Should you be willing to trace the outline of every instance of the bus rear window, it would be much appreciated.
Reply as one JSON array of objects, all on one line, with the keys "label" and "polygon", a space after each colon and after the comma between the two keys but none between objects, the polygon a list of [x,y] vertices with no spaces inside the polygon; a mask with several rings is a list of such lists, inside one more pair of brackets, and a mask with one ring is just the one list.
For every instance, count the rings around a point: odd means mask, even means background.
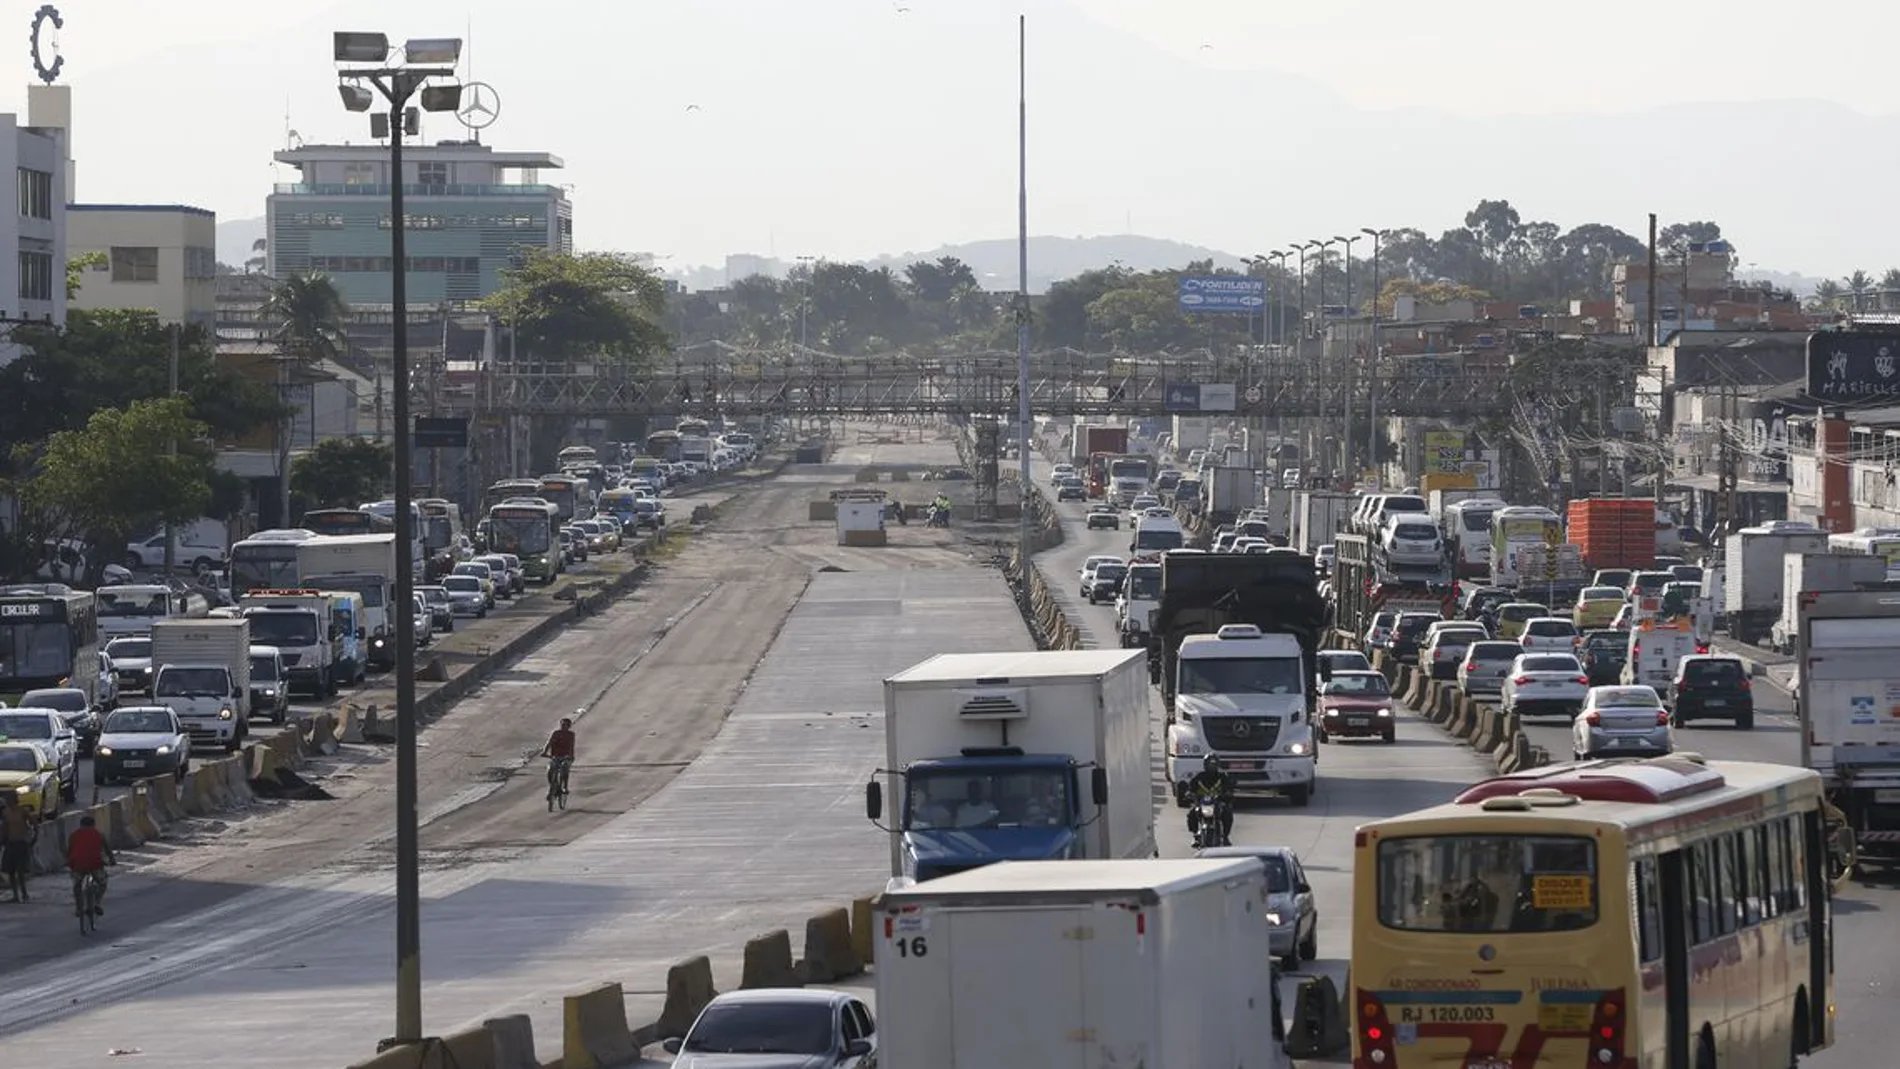
[{"label": "bus rear window", "polygon": [[1598,906],[1595,844],[1589,839],[1570,836],[1460,835],[1395,838],[1380,842],[1377,853],[1378,907],[1382,925],[1403,931],[1488,933],[1577,931],[1596,923]]}]

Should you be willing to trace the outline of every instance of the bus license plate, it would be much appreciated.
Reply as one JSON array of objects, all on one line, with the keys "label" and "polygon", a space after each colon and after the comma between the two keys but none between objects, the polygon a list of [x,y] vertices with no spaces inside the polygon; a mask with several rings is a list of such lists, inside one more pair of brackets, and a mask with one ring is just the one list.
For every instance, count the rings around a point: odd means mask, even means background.
[{"label": "bus license plate", "polygon": [[1576,1033],[1589,1031],[1593,1020],[1594,1007],[1586,1004],[1548,1004],[1539,1006],[1539,1029],[1546,1033]]}]

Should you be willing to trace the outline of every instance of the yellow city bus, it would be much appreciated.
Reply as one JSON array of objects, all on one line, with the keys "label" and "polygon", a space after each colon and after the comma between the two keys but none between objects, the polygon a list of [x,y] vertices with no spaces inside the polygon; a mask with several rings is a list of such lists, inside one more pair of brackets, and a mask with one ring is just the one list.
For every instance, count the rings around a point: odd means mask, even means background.
[{"label": "yellow city bus", "polygon": [[1832,957],[1825,815],[1820,779],[1809,769],[1760,763],[1714,762],[1682,754],[1645,761],[1594,761],[1542,767],[1481,782],[1444,805],[1362,826],[1356,831],[1350,1005],[1354,1069],[1586,1069],[1782,1069],[1832,1042]]}]

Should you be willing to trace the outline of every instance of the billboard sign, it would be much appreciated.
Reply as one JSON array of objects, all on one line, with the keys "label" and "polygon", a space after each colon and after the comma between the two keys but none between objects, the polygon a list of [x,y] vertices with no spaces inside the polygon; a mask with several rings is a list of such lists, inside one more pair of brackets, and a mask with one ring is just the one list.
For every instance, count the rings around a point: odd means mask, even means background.
[{"label": "billboard sign", "polygon": [[1237,392],[1236,385],[1229,383],[1172,383],[1167,385],[1164,400],[1166,411],[1184,413],[1213,412],[1232,412],[1236,410]]},{"label": "billboard sign", "polygon": [[1900,401],[1900,332],[1824,331],[1810,335],[1807,342],[1807,394],[1815,400],[1826,403],[1847,403],[1879,400]]},{"label": "billboard sign", "polygon": [[1427,473],[1442,474],[1460,474],[1464,473],[1466,436],[1463,431],[1436,430],[1425,432],[1423,436],[1423,450]]},{"label": "billboard sign", "polygon": [[1183,312],[1202,313],[1254,314],[1266,307],[1266,279],[1236,276],[1192,276],[1179,278],[1178,305]]}]

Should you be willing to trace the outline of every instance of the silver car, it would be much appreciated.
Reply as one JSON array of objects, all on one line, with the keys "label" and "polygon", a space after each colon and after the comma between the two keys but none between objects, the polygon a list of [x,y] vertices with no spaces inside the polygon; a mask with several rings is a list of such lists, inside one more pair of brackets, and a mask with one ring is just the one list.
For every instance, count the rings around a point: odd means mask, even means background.
[{"label": "silver car", "polygon": [[1468,697],[1500,694],[1505,677],[1522,650],[1516,642],[1501,640],[1484,640],[1471,643],[1457,669],[1458,688]]},{"label": "silver car", "polygon": [[664,1050],[677,1056],[673,1065],[698,1069],[868,1069],[877,1064],[877,1030],[869,1007],[847,992],[817,988],[763,988],[718,994],[701,1012],[684,1037],[664,1038]]},{"label": "silver car", "polygon": [[467,574],[456,574],[443,577],[442,584],[448,592],[451,602],[452,613],[457,616],[486,617],[488,610],[488,597],[480,577]]},{"label": "silver car", "polygon": [[1673,740],[1668,713],[1655,689],[1641,685],[1593,686],[1586,695],[1582,713],[1573,723],[1573,756],[1579,760],[1601,757],[1642,757],[1666,755],[1673,751]]},{"label": "silver car", "polygon": [[1505,710],[1520,715],[1563,715],[1575,718],[1581,710],[1589,690],[1588,679],[1577,656],[1567,653],[1527,653],[1519,656],[1508,671],[1501,690],[1501,704]]},{"label": "silver car", "polygon": [[1472,643],[1488,639],[1488,633],[1482,625],[1470,622],[1447,621],[1432,625],[1419,655],[1419,665],[1429,671],[1430,678],[1436,680],[1448,680],[1456,678]]},{"label": "silver car", "polygon": [[1196,857],[1208,858],[1257,857],[1265,864],[1267,879],[1266,918],[1271,930],[1270,948],[1288,971],[1296,970],[1302,961],[1317,960],[1317,907],[1314,895],[1297,854],[1290,847],[1240,845],[1208,848],[1197,851]]}]

